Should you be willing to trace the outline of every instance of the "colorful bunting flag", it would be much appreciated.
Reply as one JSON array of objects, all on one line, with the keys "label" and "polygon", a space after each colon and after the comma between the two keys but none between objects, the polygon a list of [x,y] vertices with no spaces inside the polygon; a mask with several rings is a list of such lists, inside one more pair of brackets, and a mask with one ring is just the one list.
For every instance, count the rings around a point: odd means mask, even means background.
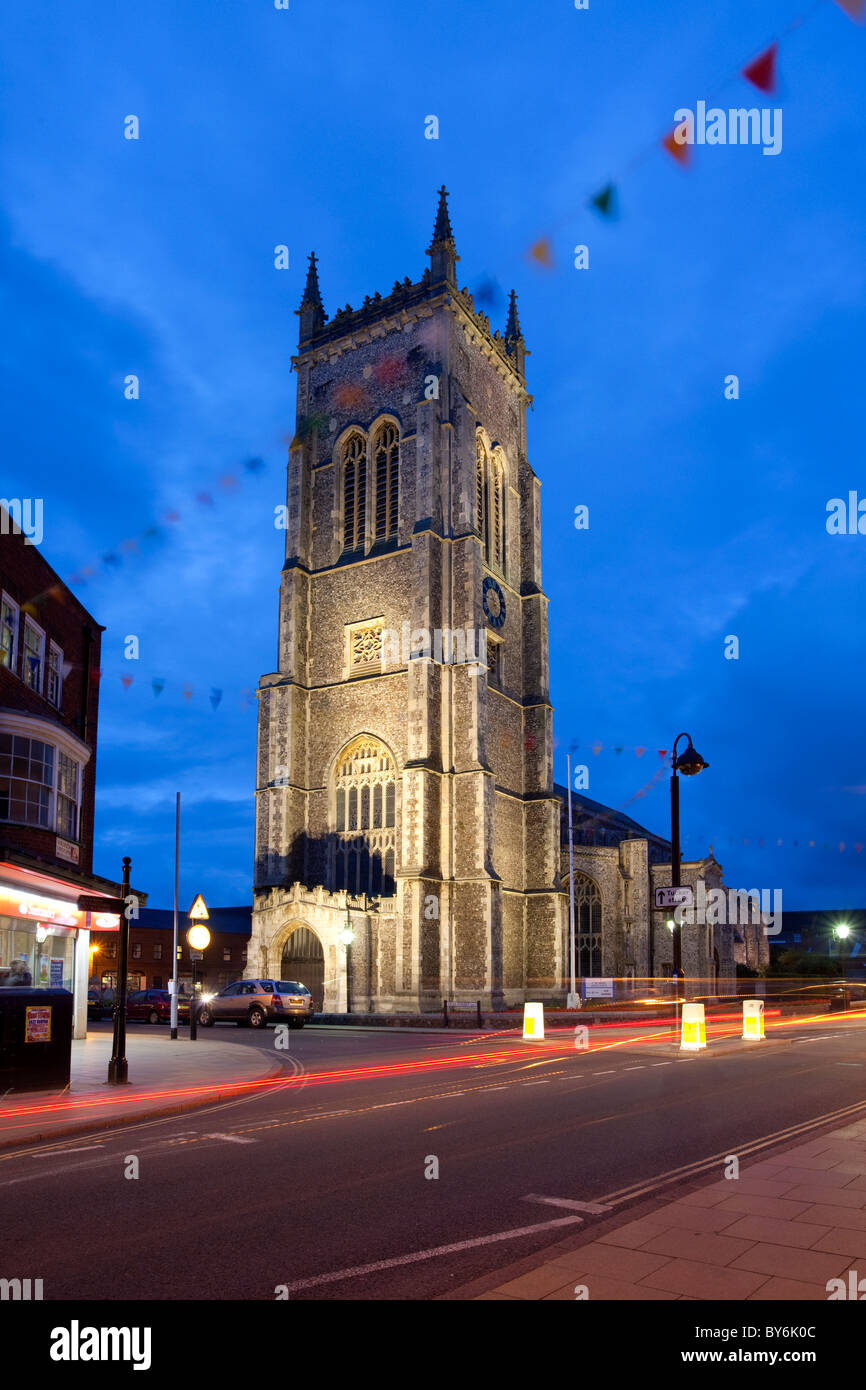
[{"label": "colorful bunting flag", "polygon": [[774,42],[760,55],[742,69],[742,76],[762,92],[771,93],[775,91],[777,86],[777,78],[776,65],[778,49],[778,43]]},{"label": "colorful bunting flag", "polygon": [[213,709],[216,710],[222,698],[222,690],[213,688],[212,687],[209,699]]},{"label": "colorful bunting flag", "polygon": [[529,250],[529,257],[538,264],[546,268],[552,268],[554,263],[553,251],[550,240],[546,236],[541,238],[532,245]]},{"label": "colorful bunting flag", "polygon": [[616,217],[618,209],[615,184],[609,183],[590,199],[589,206],[597,211],[601,216],[611,219]]},{"label": "colorful bunting flag", "polygon": [[158,678],[154,678],[152,681],[152,687],[155,698],[161,694],[165,687],[165,680]]},{"label": "colorful bunting flag", "polygon": [[691,148],[687,143],[678,141],[675,136],[677,127],[664,137],[661,142],[666,151],[682,166],[686,166],[690,161],[690,154]]},{"label": "colorful bunting flag", "polygon": [[851,18],[857,22],[862,22],[866,13],[866,0],[836,0],[836,2],[843,11]]}]

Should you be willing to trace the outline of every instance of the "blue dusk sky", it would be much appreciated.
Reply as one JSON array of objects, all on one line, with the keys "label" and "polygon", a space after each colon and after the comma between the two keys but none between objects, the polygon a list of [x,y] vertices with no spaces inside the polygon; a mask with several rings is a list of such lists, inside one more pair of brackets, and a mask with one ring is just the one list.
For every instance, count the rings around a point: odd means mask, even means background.
[{"label": "blue dusk sky", "polygon": [[[44,497],[44,554],[64,578],[92,567],[75,592],[104,625],[95,871],[115,877],[126,852],[154,907],[172,902],[175,791],[183,793],[181,905],[201,890],[214,905],[251,901],[256,680],[276,666],[277,595],[284,535],[273,526],[294,419],[296,320],[309,250],[316,249],[328,312],[424,270],[439,184],[447,184],[462,285],[494,285],[493,326],[505,327],[505,293],[514,286],[530,357],[529,459],[540,478],[558,781],[569,745],[589,768],[588,794],[668,834],[668,779],[658,752],[687,729],[711,768],[682,788],[684,855],[713,846],[730,886],[782,888],[787,908],[866,906],[866,755],[865,537],[827,534],[827,501],[866,489],[863,370],[866,34],[833,0],[726,0],[676,7],[649,0],[537,1],[292,0],[284,12],[267,0],[154,1],[6,7],[1,25],[7,78],[1,143],[5,438],[2,495]],[[701,102],[782,108],[783,147],[704,145],[683,169],[658,146],[678,111]],[[736,74],[779,36],[779,94],[767,97]],[[586,202],[610,179],[616,182],[619,218],[605,221]],[[549,236],[555,264],[545,268],[526,252]],[[124,400],[124,377],[140,377],[141,400]],[[123,660],[125,635],[139,637],[140,660]],[[275,270],[273,247],[290,247],[290,269]],[[590,269],[573,268],[575,245],[589,246]],[[139,116],[140,140],[123,139],[127,115]],[[739,400],[724,399],[727,375],[739,376]],[[578,505],[589,506],[589,530],[573,526]],[[439,139],[424,138],[429,114],[439,117]],[[739,659],[724,658],[728,636],[739,638]]]}]

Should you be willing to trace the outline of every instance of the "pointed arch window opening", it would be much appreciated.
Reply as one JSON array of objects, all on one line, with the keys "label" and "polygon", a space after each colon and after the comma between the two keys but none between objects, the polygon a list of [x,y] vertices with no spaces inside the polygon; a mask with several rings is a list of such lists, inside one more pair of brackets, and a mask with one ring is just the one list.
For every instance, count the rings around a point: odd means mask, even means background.
[{"label": "pointed arch window opening", "polygon": [[602,907],[600,890],[594,880],[581,873],[574,873],[576,973],[581,977],[597,977],[602,975]]},{"label": "pointed arch window opening", "polygon": [[394,425],[389,422],[380,427],[376,435],[373,450],[375,477],[375,503],[374,536],[376,540],[386,540],[396,536],[398,527],[399,463],[399,445],[398,432]]},{"label": "pointed arch window opening", "polygon": [[396,768],[388,751],[378,740],[364,737],[353,742],[339,757],[335,773],[335,827],[333,838],[332,882],[335,890],[344,890],[356,896],[389,897],[395,893],[394,873],[396,844]]},{"label": "pointed arch window opening", "polygon": [[482,542],[482,559],[504,574],[505,558],[505,472],[501,448],[497,447],[491,455],[479,430],[476,436],[476,531]]},{"label": "pointed arch window opening", "polygon": [[343,545],[344,551],[352,552],[363,549],[365,540],[366,487],[367,477],[367,457],[366,438],[359,432],[355,432],[346,441],[343,447]]}]

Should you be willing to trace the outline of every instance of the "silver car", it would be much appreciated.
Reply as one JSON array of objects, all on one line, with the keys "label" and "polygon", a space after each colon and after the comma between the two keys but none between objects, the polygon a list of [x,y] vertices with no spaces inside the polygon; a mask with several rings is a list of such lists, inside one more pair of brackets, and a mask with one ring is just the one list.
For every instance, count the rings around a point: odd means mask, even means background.
[{"label": "silver car", "polygon": [[285,1022],[292,1028],[302,1028],[313,1012],[313,1001],[309,990],[301,982],[266,979],[245,979],[233,983],[202,1003],[197,1012],[197,1022],[203,1026],[210,1026],[217,1022],[235,1022],[239,1026],[265,1028],[269,1023]]}]

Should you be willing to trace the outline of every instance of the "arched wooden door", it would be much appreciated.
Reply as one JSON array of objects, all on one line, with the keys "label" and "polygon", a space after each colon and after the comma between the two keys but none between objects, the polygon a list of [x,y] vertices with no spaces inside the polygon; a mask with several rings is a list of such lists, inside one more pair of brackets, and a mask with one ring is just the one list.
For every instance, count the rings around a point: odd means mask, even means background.
[{"label": "arched wooden door", "polygon": [[288,937],[283,948],[281,967],[281,979],[303,983],[312,994],[315,1012],[322,1012],[324,997],[324,955],[322,946],[317,936],[308,927],[298,927]]}]

